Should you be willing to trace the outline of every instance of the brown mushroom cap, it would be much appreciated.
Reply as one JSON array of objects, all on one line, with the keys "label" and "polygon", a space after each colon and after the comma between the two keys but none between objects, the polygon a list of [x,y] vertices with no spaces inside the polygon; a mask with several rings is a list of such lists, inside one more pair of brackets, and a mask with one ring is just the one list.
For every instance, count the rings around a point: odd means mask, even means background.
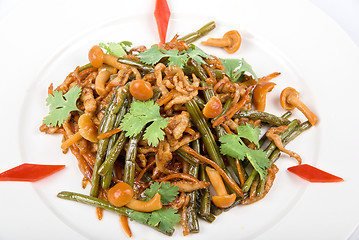
[{"label": "brown mushroom cap", "polygon": [[288,100],[289,95],[290,96],[294,96],[298,98],[299,98],[299,92],[295,90],[295,89],[291,87],[287,87],[281,92],[280,99],[280,103],[283,109],[288,110],[292,110],[296,107],[295,106],[291,104]]},{"label": "brown mushroom cap", "polygon": [[233,53],[236,52],[239,48],[241,44],[241,36],[238,31],[234,30],[224,33],[223,40],[230,42],[230,45],[223,48],[229,53]]}]

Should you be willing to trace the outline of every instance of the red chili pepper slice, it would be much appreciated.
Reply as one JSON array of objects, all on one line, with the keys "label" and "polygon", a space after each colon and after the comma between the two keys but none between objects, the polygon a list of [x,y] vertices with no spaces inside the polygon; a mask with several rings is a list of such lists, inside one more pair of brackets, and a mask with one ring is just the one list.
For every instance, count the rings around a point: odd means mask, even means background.
[{"label": "red chili pepper slice", "polygon": [[160,38],[160,40],[163,43],[167,42],[166,41],[166,37],[169,19],[171,14],[166,0],[156,0],[156,4],[154,13],[156,20]]},{"label": "red chili pepper slice", "polygon": [[0,174],[0,181],[21,181],[34,182],[49,176],[61,170],[66,166],[64,165],[47,165],[33,164],[25,163],[18,166],[1,173]]},{"label": "red chili pepper slice", "polygon": [[326,172],[310,165],[306,164],[300,164],[302,165],[292,166],[294,167],[289,167],[288,170],[289,171],[310,182],[318,182],[322,183],[331,182],[340,182],[344,181],[342,178]]}]

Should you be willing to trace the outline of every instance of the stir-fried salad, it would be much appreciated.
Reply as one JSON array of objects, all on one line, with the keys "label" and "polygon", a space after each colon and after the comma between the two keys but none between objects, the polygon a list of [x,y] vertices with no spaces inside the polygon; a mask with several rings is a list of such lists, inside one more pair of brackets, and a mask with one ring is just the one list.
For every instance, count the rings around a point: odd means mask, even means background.
[{"label": "stir-fried salad", "polygon": [[[262,199],[271,189],[278,169],[274,163],[282,151],[302,162],[299,155],[283,147],[316,122],[316,116],[306,109],[306,116],[312,115],[311,121],[301,123],[298,119],[290,120],[291,112],[284,112],[281,117],[265,112],[266,96],[276,84],[270,81],[279,75],[277,72],[258,78],[250,65],[243,59],[221,59],[203,51],[191,42],[206,34],[215,27],[213,22],[197,31],[182,38],[175,37],[169,42],[148,47],[142,46],[131,48],[131,42],[100,44],[93,47],[89,52],[90,64],[75,68],[58,87],[49,86],[47,102],[50,112],[39,130],[49,134],[62,133],[63,137],[61,148],[65,154],[69,149],[77,159],[80,170],[83,174],[83,187],[91,183],[89,196],[70,192],[60,192],[58,197],[97,206],[98,219],[102,219],[102,209],[113,211],[121,215],[121,221],[127,234],[132,236],[126,217],[152,227],[171,236],[177,223],[181,224],[184,235],[199,231],[199,218],[212,223],[217,215],[236,206],[247,205]],[[298,106],[298,97],[286,92],[281,99],[282,105]],[[270,128],[261,136],[262,125]]]}]

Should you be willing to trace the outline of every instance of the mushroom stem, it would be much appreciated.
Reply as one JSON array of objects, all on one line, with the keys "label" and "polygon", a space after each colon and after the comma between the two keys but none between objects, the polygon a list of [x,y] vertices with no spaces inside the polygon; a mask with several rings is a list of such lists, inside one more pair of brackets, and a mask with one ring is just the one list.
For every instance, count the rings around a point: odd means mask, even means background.
[{"label": "mushroom stem", "polygon": [[290,95],[289,97],[288,95],[287,102],[290,104],[294,106],[303,113],[311,124],[311,125],[315,125],[318,119],[316,115],[312,112],[310,110],[299,98],[293,95]]},{"label": "mushroom stem", "polygon": [[148,201],[142,201],[135,199],[131,199],[131,201],[125,205],[127,207],[133,210],[143,212],[151,212],[162,208],[161,197],[159,193],[156,193],[152,199]]},{"label": "mushroom stem", "polygon": [[228,194],[222,179],[218,172],[214,169],[209,167],[206,167],[206,171],[212,185],[215,191],[218,196],[228,195]]},{"label": "mushroom stem", "polygon": [[207,41],[202,42],[202,44],[210,46],[221,47],[223,48],[231,45],[231,41],[229,39],[217,38],[211,38],[207,39]]}]

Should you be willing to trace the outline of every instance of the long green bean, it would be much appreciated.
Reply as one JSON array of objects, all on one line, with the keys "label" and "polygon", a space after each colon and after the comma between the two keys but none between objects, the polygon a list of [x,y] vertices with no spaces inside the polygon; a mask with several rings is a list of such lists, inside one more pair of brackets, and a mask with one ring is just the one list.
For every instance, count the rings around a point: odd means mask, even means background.
[{"label": "long green bean", "polygon": [[[57,197],[68,200],[75,201],[81,203],[108,210],[124,216],[130,216],[131,210],[125,207],[117,207],[113,205],[107,201],[94,197],[81,194],[77,193],[63,191],[57,194]],[[173,234],[174,230],[167,232],[162,231],[157,227],[153,227],[148,224],[144,224],[160,232],[169,236]]]},{"label": "long green bean", "polygon": [[178,39],[181,40],[182,40],[188,43],[191,43],[202,37],[206,35],[216,27],[215,22],[213,21],[211,21],[196,31],[188,34]]},{"label": "long green bean", "polygon": [[[280,134],[281,140],[282,140],[286,137],[292,132],[294,131],[294,130],[299,124],[300,123],[298,119],[296,119],[292,121],[291,122],[288,126],[288,127],[284,132]],[[253,170],[251,174],[244,184],[242,188],[243,193],[244,192],[248,192],[251,186],[253,181],[258,174],[258,172],[254,170]],[[269,158],[269,157],[276,148],[277,148],[274,142],[271,142],[264,151],[266,153],[266,157]]]},{"label": "long green bean", "polygon": [[[203,217],[204,216],[209,216],[211,213],[210,208],[211,210],[211,198],[210,191],[209,187],[204,188],[206,189],[201,189],[200,191],[201,193],[199,211],[199,215]],[[209,178],[206,173],[204,164],[201,164],[199,170],[199,179],[202,181],[209,181]]]},{"label": "long green bean", "polygon": [[141,62],[130,59],[120,57],[116,60],[120,63],[125,64],[132,66],[145,73],[149,73],[154,72],[154,67],[141,63]]},{"label": "long green bean", "polygon": [[[113,126],[116,119],[117,114],[121,107],[123,100],[119,91],[123,90],[121,88],[117,88],[112,99],[112,100],[106,109],[105,114],[101,122],[99,129],[99,134],[106,132],[112,129]],[[108,138],[98,140],[98,148],[96,156],[96,160],[94,165],[92,179],[92,186],[89,194],[93,197],[97,197],[99,192],[100,176],[98,173],[98,169],[102,164],[104,160],[109,140]]]},{"label": "long green bean", "polygon": [[270,124],[276,126],[288,125],[290,122],[288,119],[276,116],[272,114],[266,112],[251,110],[240,110],[232,117],[237,118],[247,118],[255,120],[260,120],[263,122],[269,123]]},{"label": "long green bean", "polygon": [[[197,195],[197,191],[193,191],[193,192],[188,193],[189,197],[189,202],[187,206],[187,218],[189,230],[191,232],[199,232],[199,225],[196,206]],[[189,174],[195,177],[196,178],[198,178],[199,165],[190,165],[189,168]],[[200,143],[199,139],[196,140],[192,142],[192,147],[196,152],[200,153]]]},{"label": "long green bean", "polygon": [[137,135],[137,136],[130,138],[128,145],[128,147],[126,152],[125,163],[123,181],[133,187],[134,183],[135,169],[135,162],[137,154],[138,143],[143,134],[142,132]]}]

